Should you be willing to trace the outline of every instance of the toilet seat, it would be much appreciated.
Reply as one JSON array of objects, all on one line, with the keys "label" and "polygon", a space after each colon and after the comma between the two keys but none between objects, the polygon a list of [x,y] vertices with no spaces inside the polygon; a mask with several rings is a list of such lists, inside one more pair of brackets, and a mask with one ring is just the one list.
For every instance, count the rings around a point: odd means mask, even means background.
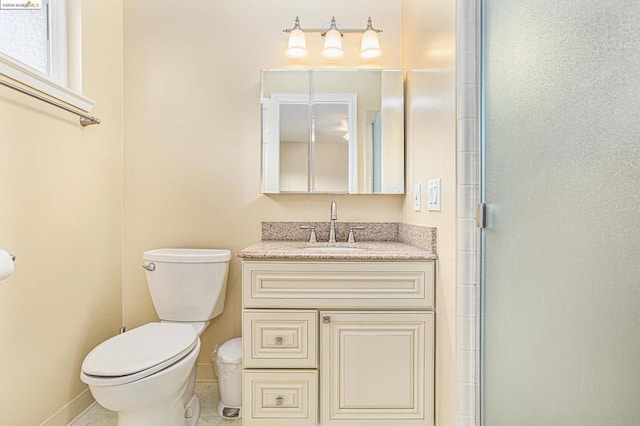
[{"label": "toilet seat", "polygon": [[141,379],[157,372],[177,362],[197,347],[198,337],[193,327],[189,324],[171,323],[153,323],[147,324],[111,338],[100,344],[89,353],[85,359],[82,366],[81,379],[84,383],[105,386],[114,386],[128,383]]}]

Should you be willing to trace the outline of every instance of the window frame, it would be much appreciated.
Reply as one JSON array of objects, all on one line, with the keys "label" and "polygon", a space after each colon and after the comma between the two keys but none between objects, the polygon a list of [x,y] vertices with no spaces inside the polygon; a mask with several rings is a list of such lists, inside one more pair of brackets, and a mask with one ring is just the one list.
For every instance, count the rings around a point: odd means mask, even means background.
[{"label": "window frame", "polygon": [[[69,88],[69,54],[68,50],[69,42],[72,37],[81,37],[81,31],[72,31],[69,27],[69,9],[67,3],[75,0],[55,0],[54,5],[48,0],[45,3],[49,9],[49,18],[50,58],[51,76],[46,75],[7,55],[0,51],[0,78],[5,77],[32,88],[49,96],[86,112],[91,112],[94,101]],[[79,13],[79,1],[77,4],[69,5],[74,7],[70,11]]]}]

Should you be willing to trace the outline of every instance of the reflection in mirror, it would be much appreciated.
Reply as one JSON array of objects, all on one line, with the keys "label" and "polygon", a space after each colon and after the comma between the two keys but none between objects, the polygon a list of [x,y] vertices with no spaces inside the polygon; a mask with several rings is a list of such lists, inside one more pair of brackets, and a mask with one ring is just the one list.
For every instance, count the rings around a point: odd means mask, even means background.
[{"label": "reflection in mirror", "polygon": [[330,193],[348,193],[350,184],[349,177],[349,147],[353,142],[349,128],[349,104],[335,102],[315,103],[313,109],[313,117],[314,129],[312,137],[313,159],[313,171],[311,175],[313,180],[313,187],[317,192]]},{"label": "reflection in mirror", "polygon": [[279,179],[281,192],[307,192],[309,185],[308,179],[309,175],[309,151],[307,141],[309,134],[309,107],[307,103],[284,103],[279,106],[280,118],[280,174]]},{"label": "reflection in mirror", "polygon": [[320,70],[262,70],[262,193],[294,192],[313,193],[391,193],[400,194],[404,192],[404,139],[403,70],[383,70],[324,69]]}]

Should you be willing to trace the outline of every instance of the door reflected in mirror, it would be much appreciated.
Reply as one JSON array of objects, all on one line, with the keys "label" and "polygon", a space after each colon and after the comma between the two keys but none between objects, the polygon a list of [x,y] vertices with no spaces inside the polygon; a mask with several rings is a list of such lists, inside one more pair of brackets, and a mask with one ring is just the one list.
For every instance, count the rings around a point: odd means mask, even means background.
[{"label": "door reflected in mirror", "polygon": [[404,139],[403,70],[308,70],[262,70],[262,193],[273,193],[402,194],[404,190]]}]

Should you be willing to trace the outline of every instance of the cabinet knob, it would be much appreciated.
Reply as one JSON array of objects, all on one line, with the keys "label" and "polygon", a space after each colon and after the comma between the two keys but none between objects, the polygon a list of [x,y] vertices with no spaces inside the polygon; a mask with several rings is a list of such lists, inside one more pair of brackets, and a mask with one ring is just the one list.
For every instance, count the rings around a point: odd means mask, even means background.
[{"label": "cabinet knob", "polygon": [[327,324],[331,323],[331,319],[330,316],[323,316],[322,318],[322,322],[325,324]]},{"label": "cabinet knob", "polygon": [[278,345],[283,345],[283,337],[279,336],[278,336],[276,337],[275,338],[275,344]]},{"label": "cabinet knob", "polygon": [[284,398],[281,396],[280,396],[276,398],[275,403],[276,401],[276,406],[282,406],[284,402]]}]

